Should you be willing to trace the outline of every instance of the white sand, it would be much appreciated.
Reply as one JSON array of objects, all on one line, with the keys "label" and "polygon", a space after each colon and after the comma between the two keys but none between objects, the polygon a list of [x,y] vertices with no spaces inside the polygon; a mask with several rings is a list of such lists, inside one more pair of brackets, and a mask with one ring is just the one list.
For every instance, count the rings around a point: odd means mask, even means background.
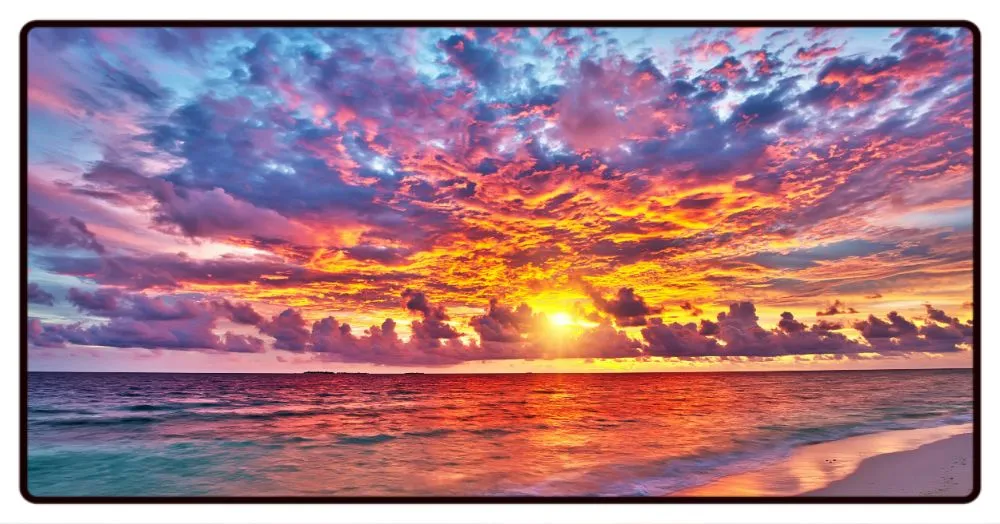
[{"label": "white sand", "polygon": [[972,490],[972,424],[962,424],[923,429],[892,431],[854,437],[837,441],[805,446],[794,451],[786,460],[752,471],[721,478],[707,484],[672,494],[686,496],[887,496],[967,496]]},{"label": "white sand", "polygon": [[966,497],[972,492],[973,442],[971,432],[927,444],[913,450],[878,455],[864,460],[854,473],[823,488],[802,494],[806,496],[909,496],[916,497],[943,496]]}]

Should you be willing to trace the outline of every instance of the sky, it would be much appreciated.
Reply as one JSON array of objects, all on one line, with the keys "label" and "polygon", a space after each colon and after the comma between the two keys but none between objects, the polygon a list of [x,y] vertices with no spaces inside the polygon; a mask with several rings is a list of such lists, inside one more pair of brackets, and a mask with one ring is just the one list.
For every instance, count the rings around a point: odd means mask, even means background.
[{"label": "sky", "polygon": [[28,36],[28,363],[31,370],[483,372],[913,368],[971,366],[973,294],[972,34],[964,28],[33,28]]}]

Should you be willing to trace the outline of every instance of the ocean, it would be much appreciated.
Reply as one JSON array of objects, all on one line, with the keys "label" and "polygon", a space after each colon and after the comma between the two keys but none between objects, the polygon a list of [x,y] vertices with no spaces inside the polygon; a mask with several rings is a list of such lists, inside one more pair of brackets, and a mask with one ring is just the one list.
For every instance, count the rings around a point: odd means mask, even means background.
[{"label": "ocean", "polygon": [[665,495],[778,461],[800,446],[882,431],[967,423],[972,420],[972,370],[966,370],[891,371],[464,375],[76,373],[31,372],[28,381],[28,489],[35,496],[604,496]]}]

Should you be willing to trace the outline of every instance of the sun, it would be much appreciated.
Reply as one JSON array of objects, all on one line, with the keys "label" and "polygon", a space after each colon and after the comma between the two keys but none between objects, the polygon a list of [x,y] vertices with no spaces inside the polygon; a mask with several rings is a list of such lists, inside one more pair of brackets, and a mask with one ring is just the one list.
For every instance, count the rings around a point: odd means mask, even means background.
[{"label": "sun", "polygon": [[548,316],[549,320],[553,325],[562,327],[576,324],[572,316],[566,313],[560,312],[556,312]]}]

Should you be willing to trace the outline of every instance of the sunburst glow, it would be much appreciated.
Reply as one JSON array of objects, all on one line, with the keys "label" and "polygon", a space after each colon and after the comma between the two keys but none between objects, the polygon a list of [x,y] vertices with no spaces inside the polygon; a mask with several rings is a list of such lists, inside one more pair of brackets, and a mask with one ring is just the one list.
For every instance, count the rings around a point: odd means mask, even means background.
[{"label": "sunburst glow", "polygon": [[554,325],[560,327],[564,327],[576,324],[572,316],[566,313],[559,312],[548,315],[549,321]]}]

